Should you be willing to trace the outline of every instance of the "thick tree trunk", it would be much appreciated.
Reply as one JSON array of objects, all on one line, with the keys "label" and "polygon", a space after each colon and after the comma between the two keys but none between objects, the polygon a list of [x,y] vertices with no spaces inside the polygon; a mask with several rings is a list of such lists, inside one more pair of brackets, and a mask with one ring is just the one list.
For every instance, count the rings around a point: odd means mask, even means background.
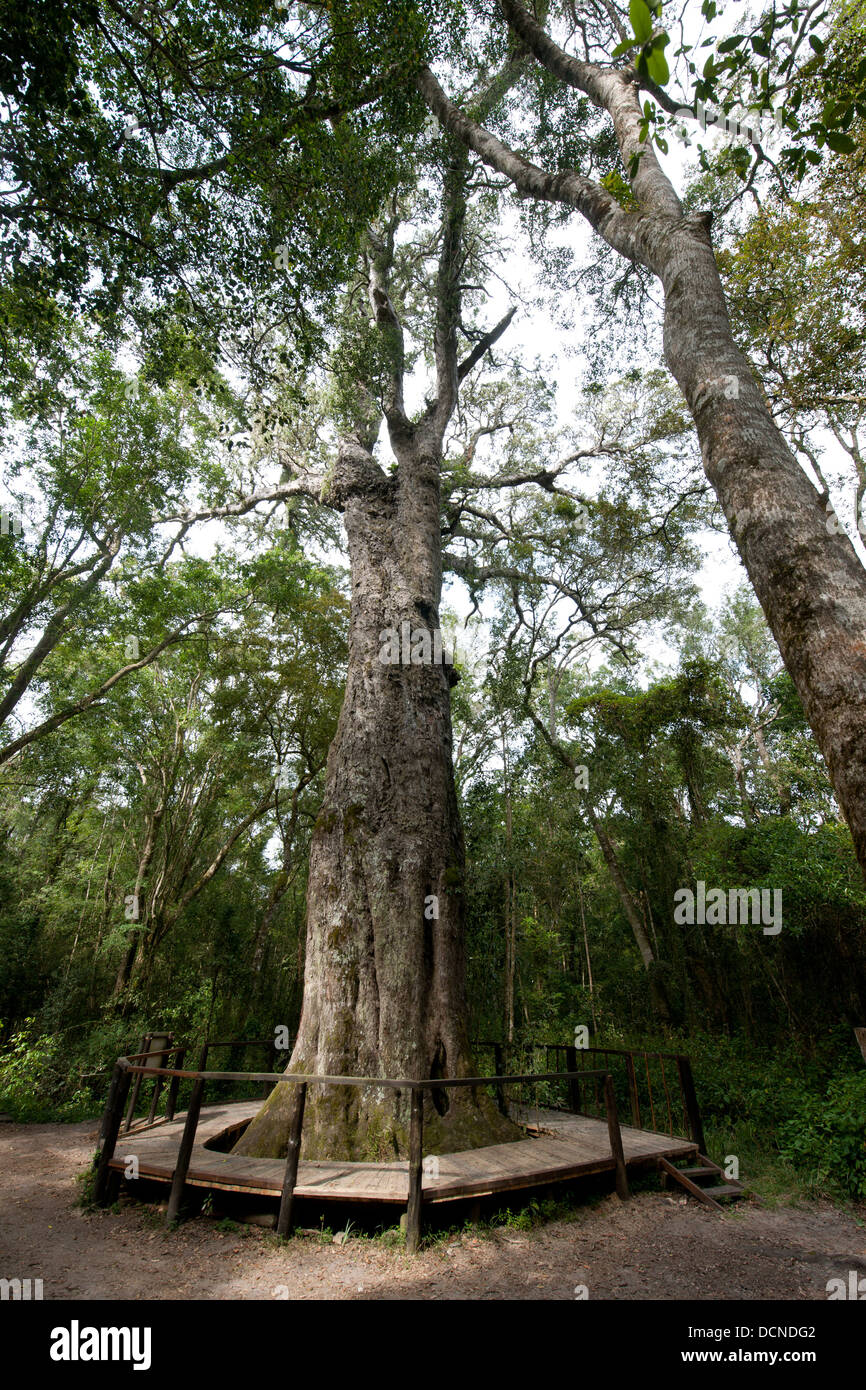
[{"label": "thick tree trunk", "polygon": [[653,253],[665,290],[665,356],[692,410],[700,440],[705,470],[723,508],[734,539],[826,761],[833,785],[848,822],[860,864],[866,872],[866,574],[847,536],[835,530],[822,499],[797,462],[771,418],[748,363],[733,339],[710,239],[708,217],[685,218],[676,229],[667,227]]},{"label": "thick tree trunk", "polygon": [[[441,582],[438,460],[415,459],[413,468],[388,478],[362,450],[343,448],[333,486],[342,501],[350,555],[352,584],[348,681],[337,732],[329,754],[324,802],[313,833],[307,901],[307,952],[302,1018],[288,1072],[420,1079],[472,1075],[464,981],[463,896],[464,851],[453,777],[448,664],[393,664],[381,660],[387,630],[437,630]],[[409,1092],[386,1089],[312,1086],[307,1095],[302,1152],[307,1157],[390,1159],[407,1154]],[[425,1103],[425,1149],[444,1152],[520,1136],[485,1096],[462,1088],[431,1092]],[[260,1157],[285,1154],[294,1088],[278,1085],[235,1150]]]}]

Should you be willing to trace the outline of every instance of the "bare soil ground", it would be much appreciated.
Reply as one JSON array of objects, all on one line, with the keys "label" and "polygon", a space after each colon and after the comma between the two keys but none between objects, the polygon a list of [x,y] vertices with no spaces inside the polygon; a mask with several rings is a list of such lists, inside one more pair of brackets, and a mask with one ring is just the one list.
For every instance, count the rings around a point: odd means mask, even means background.
[{"label": "bare soil ground", "polygon": [[826,1203],[770,1208],[748,1201],[723,1216],[683,1198],[644,1191],[625,1204],[612,1195],[578,1210],[574,1217],[525,1232],[508,1228],[454,1235],[411,1259],[403,1252],[369,1240],[351,1238],[340,1246],[311,1233],[280,1246],[262,1229],[220,1230],[214,1221],[199,1217],[168,1233],[145,1205],[124,1202],[119,1212],[84,1212],[75,1205],[81,1187],[73,1180],[88,1167],[96,1142],[95,1124],[26,1126],[2,1122],[0,1134],[0,1277],[43,1278],[45,1299],[345,1299],[574,1300],[577,1286],[586,1286],[590,1299],[748,1300],[825,1300],[828,1279],[866,1274],[866,1212],[844,1211]]}]

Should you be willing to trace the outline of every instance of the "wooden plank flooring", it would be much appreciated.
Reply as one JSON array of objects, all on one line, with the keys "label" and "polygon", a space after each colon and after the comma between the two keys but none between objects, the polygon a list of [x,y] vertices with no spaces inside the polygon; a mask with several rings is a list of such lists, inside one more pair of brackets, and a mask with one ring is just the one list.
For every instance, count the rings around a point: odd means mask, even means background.
[{"label": "wooden plank flooring", "polygon": [[[606,1122],[583,1116],[532,1108],[517,1117],[536,1137],[438,1157],[438,1175],[423,1173],[423,1202],[439,1202],[575,1179],[613,1169]],[[202,1111],[187,1180],[193,1186],[273,1196],[281,1191],[285,1165],[282,1160],[258,1159],[218,1152],[204,1146],[226,1129],[252,1117],[262,1105],[261,1099],[205,1107]],[[408,1197],[408,1163],[362,1163],[301,1160],[295,1195],[314,1199],[406,1204]],[[171,1180],[185,1117],[120,1135],[111,1167],[123,1171],[128,1156],[137,1156],[140,1177],[166,1182]],[[693,1142],[622,1126],[622,1140],[627,1166],[637,1166],[663,1156],[673,1160],[698,1154]]]}]

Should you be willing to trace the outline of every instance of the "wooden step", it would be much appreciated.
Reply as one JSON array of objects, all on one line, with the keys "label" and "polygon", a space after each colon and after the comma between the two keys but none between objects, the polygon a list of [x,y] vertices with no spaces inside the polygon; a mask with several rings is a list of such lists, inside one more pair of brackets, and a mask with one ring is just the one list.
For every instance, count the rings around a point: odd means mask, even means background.
[{"label": "wooden step", "polygon": [[[706,1162],[701,1168],[695,1169],[679,1168],[663,1157],[658,1157],[657,1164],[660,1171],[668,1177],[674,1178],[689,1194],[716,1210],[722,1211],[721,1201],[731,1201],[743,1195],[744,1189],[737,1183],[724,1177],[722,1170],[703,1155],[698,1156]],[[692,1179],[697,1176],[722,1177],[722,1183],[711,1186],[702,1186]]]}]

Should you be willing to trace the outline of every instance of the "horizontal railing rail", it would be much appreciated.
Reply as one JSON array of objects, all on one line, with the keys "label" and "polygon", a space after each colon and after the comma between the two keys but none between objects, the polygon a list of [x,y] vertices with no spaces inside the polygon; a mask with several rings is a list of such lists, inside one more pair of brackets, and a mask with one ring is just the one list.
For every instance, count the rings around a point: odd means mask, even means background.
[{"label": "horizontal railing rail", "polygon": [[[474,1047],[492,1051],[496,1070],[507,1074],[510,1057],[542,1053],[549,1064],[551,1054],[564,1057],[566,1065],[571,1069],[589,1072],[591,1063],[601,1062],[602,1068],[613,1074],[620,1104],[631,1116],[633,1127],[692,1139],[702,1153],[707,1151],[690,1061],[684,1054],[646,1049],[624,1049],[608,1047],[581,1048],[565,1043],[478,1041]],[[569,1101],[569,1109],[592,1116],[601,1116],[603,1102],[597,1083],[592,1087],[582,1084],[582,1079],[575,1082]]]},{"label": "horizontal railing rail", "polygon": [[178,1050],[172,1049],[117,1058],[102,1123],[100,1148],[95,1161],[94,1199],[98,1205],[108,1205],[118,1174],[111,1168],[128,1094],[134,1077],[138,1085],[143,1076],[171,1077],[173,1086],[186,1079],[194,1083],[173,1174],[166,1219],[170,1225],[179,1215],[206,1086],[211,1082],[254,1081],[291,1085],[298,1088],[291,1117],[286,1163],[275,1231],[285,1237],[293,1230],[293,1210],[307,1089],[309,1085],[366,1087],[410,1091],[409,1184],[406,1217],[406,1241],[409,1252],[417,1252],[421,1237],[421,1210],[423,1198],[423,1099],[425,1090],[492,1087],[501,1095],[507,1085],[561,1081],[571,1083],[591,1077],[601,1082],[617,1191],[624,1199],[630,1194],[613,1078],[609,1071],[589,1072],[583,1069],[458,1078],[404,1078],[358,1077],[325,1074],[256,1072],[230,1072],[136,1065],[141,1059]]},{"label": "horizontal railing rail", "polygon": [[[225,1048],[241,1050],[249,1048],[263,1048],[266,1053],[267,1069],[272,1072],[278,1053],[291,1049],[278,1047],[274,1035],[263,1038],[238,1040],[228,1039],[208,1039],[203,1043],[199,1056],[198,1069],[202,1071],[206,1070],[210,1051],[217,1048]],[[262,1092],[262,1098],[266,1100],[274,1085],[265,1081]],[[261,1078],[245,1074],[247,1078],[257,1080]]]},{"label": "horizontal railing rail", "polygon": [[[177,1105],[179,1087],[182,1080],[194,1077],[194,1073],[183,1071],[183,1063],[191,1046],[173,1044],[160,1048],[146,1048],[140,1052],[126,1054],[126,1061],[131,1064],[139,1060],[144,1064],[135,1074],[135,1080],[124,1125],[124,1132],[130,1132],[141,1096],[142,1083],[153,1078],[154,1084],[147,1116],[137,1128],[144,1128],[155,1124],[166,1075],[171,1075],[172,1079],[167,1091],[165,1111],[160,1122],[169,1122],[173,1120]],[[267,1053],[268,1080],[263,1083],[262,1099],[266,1099],[275,1084],[272,1078],[277,1054],[291,1050],[277,1046],[275,1039],[271,1037],[250,1039],[208,1039],[200,1048],[197,1071],[206,1071],[209,1052],[216,1048],[244,1049],[261,1048]],[[233,1080],[261,1081],[264,1073],[233,1073]],[[166,1069],[154,1065],[154,1060],[173,1056],[175,1060],[174,1067]]]}]

